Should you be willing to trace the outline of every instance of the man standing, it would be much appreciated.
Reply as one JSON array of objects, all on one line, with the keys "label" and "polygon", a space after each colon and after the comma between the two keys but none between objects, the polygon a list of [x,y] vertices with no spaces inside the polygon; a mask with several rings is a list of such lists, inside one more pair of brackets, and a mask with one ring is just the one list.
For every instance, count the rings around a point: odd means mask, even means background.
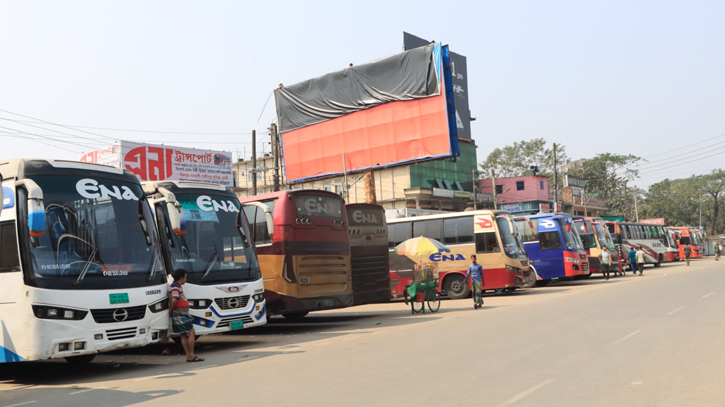
[{"label": "man standing", "polygon": [[471,278],[473,291],[474,309],[482,307],[483,303],[482,294],[483,272],[482,266],[477,263],[477,259],[475,254],[471,255],[471,261],[472,263],[469,267],[465,279],[466,283],[470,277]]},{"label": "man standing", "polygon": [[717,243],[716,241],[714,246],[715,256],[715,260],[718,261],[719,261],[720,256],[721,252],[721,249],[719,241]]},{"label": "man standing", "polygon": [[635,274],[637,273],[637,266],[636,253],[637,253],[634,248],[630,248],[632,249],[628,252],[628,259],[630,266],[631,271]]},{"label": "man standing", "polygon": [[606,247],[602,248],[601,258],[601,262],[602,272],[604,276],[604,282],[609,282],[609,271],[611,263],[611,257]]},{"label": "man standing", "polygon": [[637,266],[639,270],[639,275],[642,276],[643,274],[643,270],[645,262],[645,254],[641,247],[636,251],[636,256]]},{"label": "man standing", "polygon": [[691,249],[689,245],[690,244],[686,244],[683,250],[686,258],[687,266],[691,265],[690,264]]},{"label": "man standing", "polygon": [[184,294],[182,286],[186,283],[187,277],[186,271],[182,270],[178,270],[173,273],[174,282],[169,286],[169,313],[171,317],[171,323],[172,333],[176,333],[180,334],[181,343],[186,355],[186,362],[200,362],[205,360],[194,354],[195,338],[195,331],[193,327],[193,318],[189,313],[189,303]]}]

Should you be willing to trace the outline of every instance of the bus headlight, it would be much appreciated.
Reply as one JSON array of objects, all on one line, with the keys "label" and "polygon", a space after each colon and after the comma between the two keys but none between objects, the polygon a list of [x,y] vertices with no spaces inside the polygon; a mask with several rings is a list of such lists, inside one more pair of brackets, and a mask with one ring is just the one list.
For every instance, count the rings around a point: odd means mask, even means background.
[{"label": "bus headlight", "polygon": [[264,301],[264,294],[262,293],[258,293],[260,294],[254,294],[252,297],[254,301],[258,303]]},{"label": "bus headlight", "polygon": [[515,267],[508,265],[505,266],[508,271],[514,272],[518,273],[522,271],[521,270]]},{"label": "bus headlight", "polygon": [[211,305],[212,301],[208,299],[192,299],[194,300],[189,300],[190,308],[193,309],[205,309],[209,307]]},{"label": "bus headlight", "polygon": [[38,319],[55,319],[78,320],[83,320],[89,312],[86,310],[80,310],[49,306],[32,305],[33,313]]},{"label": "bus headlight", "polygon": [[153,313],[156,313],[161,312],[168,309],[169,307],[169,303],[168,299],[164,299],[160,301],[159,301],[148,306],[149,310]]}]

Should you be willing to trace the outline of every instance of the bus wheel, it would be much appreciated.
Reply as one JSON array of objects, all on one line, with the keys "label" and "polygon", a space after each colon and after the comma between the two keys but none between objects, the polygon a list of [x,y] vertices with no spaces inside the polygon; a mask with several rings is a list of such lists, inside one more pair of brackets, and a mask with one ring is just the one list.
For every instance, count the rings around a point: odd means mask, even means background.
[{"label": "bus wheel", "polygon": [[453,275],[446,277],[444,286],[446,291],[447,296],[452,299],[460,299],[467,298],[470,293],[470,289],[463,276],[459,275]]},{"label": "bus wheel", "polygon": [[660,267],[661,266],[661,262],[657,262],[659,263],[654,263],[653,265],[656,269],[656,267]]},{"label": "bus wheel", "polygon": [[547,285],[552,281],[549,279],[545,279],[547,280],[538,280],[535,285],[539,287],[542,287]]},{"label": "bus wheel", "polygon": [[295,313],[287,313],[282,315],[287,319],[294,320],[302,319],[310,312],[297,312]]},{"label": "bus wheel", "polygon": [[89,355],[70,356],[65,358],[67,362],[68,363],[72,365],[84,365],[89,363],[94,359],[96,355],[94,354],[87,354]]}]

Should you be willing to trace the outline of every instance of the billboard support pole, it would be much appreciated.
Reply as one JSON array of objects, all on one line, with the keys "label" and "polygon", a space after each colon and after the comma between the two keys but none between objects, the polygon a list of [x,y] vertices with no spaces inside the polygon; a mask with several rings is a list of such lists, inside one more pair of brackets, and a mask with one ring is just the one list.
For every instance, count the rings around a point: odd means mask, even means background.
[{"label": "billboard support pole", "polygon": [[253,195],[257,195],[257,168],[256,151],[256,130],[252,130],[252,189]]},{"label": "billboard support pole", "polygon": [[280,154],[279,135],[277,131],[277,125],[274,123],[272,123],[269,128],[272,141],[272,153],[274,156],[274,190],[275,192],[279,191],[281,186],[280,171]]},{"label": "billboard support pole", "polygon": [[364,176],[365,195],[366,203],[372,204],[376,204],[375,181],[374,174],[373,170],[369,169],[365,171]]},{"label": "billboard support pole", "polygon": [[556,147],[556,142],[553,145],[553,175],[554,189],[553,210],[554,214],[558,212],[558,181],[557,170]]},{"label": "billboard support pole", "polygon": [[474,168],[474,170],[472,170],[473,179],[472,177],[473,182],[472,186],[473,196],[473,209],[477,211],[477,196],[476,177],[477,172]]},{"label": "billboard support pole", "polygon": [[493,200],[493,208],[494,210],[498,209],[497,206],[497,196],[496,187],[495,174],[493,168],[492,170],[491,168],[490,173],[492,180]]},{"label": "billboard support pole", "polygon": [[345,191],[345,195],[344,199],[346,203],[350,203],[349,194],[349,189],[350,185],[348,183],[346,164],[346,155],[347,154],[343,153],[343,167],[344,181],[343,179]]}]

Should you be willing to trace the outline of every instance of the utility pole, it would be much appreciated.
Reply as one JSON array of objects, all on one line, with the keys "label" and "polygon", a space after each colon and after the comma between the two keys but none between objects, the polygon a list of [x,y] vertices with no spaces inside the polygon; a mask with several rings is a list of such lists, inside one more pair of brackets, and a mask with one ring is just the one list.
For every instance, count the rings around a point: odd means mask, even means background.
[{"label": "utility pole", "polygon": [[253,195],[257,195],[257,175],[256,144],[256,130],[252,130],[252,183]]},{"label": "utility pole", "polygon": [[557,146],[554,142],[553,147],[553,174],[554,190],[553,211],[554,213],[558,212],[558,186],[557,163],[557,159],[556,154]]},{"label": "utility pole", "polygon": [[371,204],[376,204],[377,202],[376,198],[375,183],[375,179],[373,169],[369,169],[364,172],[365,202]]},{"label": "utility pole", "polygon": [[277,131],[277,125],[274,123],[272,123],[269,128],[271,138],[272,142],[272,153],[274,156],[274,180],[273,189],[275,192],[280,190],[281,183],[280,174],[280,150],[279,135]]},{"label": "utility pole", "polygon": [[473,209],[477,211],[477,189],[476,182],[477,172],[474,168],[474,170],[472,170],[473,179],[472,177],[473,182],[472,186],[473,194]]},{"label": "utility pole", "polygon": [[492,170],[491,168],[490,173],[492,180],[493,200],[493,204],[494,208],[492,209],[496,210],[497,208],[497,194],[496,187],[495,174],[493,168]]},{"label": "utility pole", "polygon": [[343,181],[344,183],[345,195],[344,199],[346,203],[351,203],[350,199],[349,198],[349,191],[350,185],[348,184],[348,180],[346,166],[346,155],[347,154],[343,153],[343,171],[344,177]]},{"label": "utility pole", "polygon": [[637,197],[635,193],[634,197],[635,209],[636,218],[636,222],[639,222],[638,209],[637,201]]}]

